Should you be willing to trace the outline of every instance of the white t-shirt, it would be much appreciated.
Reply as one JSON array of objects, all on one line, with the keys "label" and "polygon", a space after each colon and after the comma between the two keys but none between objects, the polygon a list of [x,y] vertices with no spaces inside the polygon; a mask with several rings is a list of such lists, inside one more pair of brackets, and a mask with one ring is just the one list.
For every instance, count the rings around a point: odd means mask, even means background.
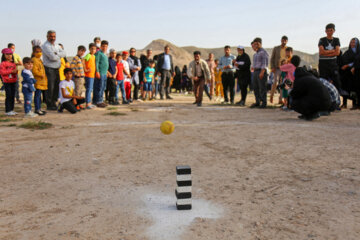
[{"label": "white t-shirt", "polygon": [[61,104],[70,100],[72,100],[72,98],[65,98],[62,96],[62,92],[61,89],[65,89],[65,94],[67,95],[71,95],[71,97],[74,93],[74,90],[75,86],[73,81],[72,80],[68,81],[66,80],[64,80],[60,82],[59,86],[59,90],[60,102]]},{"label": "white t-shirt", "polygon": [[125,74],[125,70],[129,73],[130,73],[130,69],[129,64],[127,61],[122,60],[122,61],[124,68],[124,82],[131,82],[131,78],[128,78]]}]

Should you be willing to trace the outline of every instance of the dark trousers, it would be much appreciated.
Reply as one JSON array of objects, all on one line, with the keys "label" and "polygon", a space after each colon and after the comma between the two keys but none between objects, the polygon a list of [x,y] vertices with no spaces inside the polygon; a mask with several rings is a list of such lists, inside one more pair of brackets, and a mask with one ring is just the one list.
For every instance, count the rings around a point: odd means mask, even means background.
[{"label": "dark trousers", "polygon": [[170,93],[170,88],[171,72],[168,70],[162,70],[161,72],[160,89],[160,97],[163,98],[164,96],[164,89],[165,91],[166,97],[168,97]]},{"label": "dark trousers", "polygon": [[195,98],[196,103],[201,103],[203,98],[203,94],[204,88],[205,80],[202,76],[202,78],[197,79],[199,80],[194,81],[194,88],[193,86]]},{"label": "dark trousers", "polygon": [[48,81],[48,88],[46,91],[46,103],[48,108],[55,107],[56,107],[56,103],[58,99],[59,95],[59,86],[60,80],[59,73],[59,69],[45,67],[45,70]]},{"label": "dark trousers", "polygon": [[251,80],[250,77],[238,77],[238,81],[241,93],[241,101],[244,101],[245,103],[247,95],[248,91],[248,87],[250,83]]},{"label": "dark trousers", "polygon": [[16,87],[16,83],[4,83],[5,93],[6,91],[5,108],[5,113],[10,112],[14,110],[15,96]]},{"label": "dark trousers", "polygon": [[221,76],[222,80],[225,103],[229,101],[228,96],[228,89],[230,92],[230,100],[233,104],[234,100],[235,92],[235,82],[234,73],[232,72],[223,72]]},{"label": "dark trousers", "polygon": [[335,87],[339,90],[341,87],[341,85],[339,73],[339,68],[337,64],[336,60],[320,60],[319,63],[318,68],[319,66],[319,71],[320,77],[327,79],[328,81],[332,81]]},{"label": "dark trousers", "polygon": [[15,97],[18,102],[20,100],[19,87],[19,77],[16,78],[18,79],[16,83],[15,93]]},{"label": "dark trousers", "polygon": [[105,93],[106,99],[107,101],[108,99],[109,103],[112,103],[116,101],[116,94],[117,86],[116,88],[117,83],[116,79],[112,78],[108,78],[107,81],[107,85]]},{"label": "dark trousers", "polygon": [[138,94],[140,86],[138,83],[137,85],[134,81],[133,86],[134,86],[133,93],[133,98],[134,100],[138,100]]},{"label": "dark trousers", "polygon": [[253,79],[254,95],[255,93],[256,104],[261,104],[265,106],[267,105],[267,75],[266,70],[262,79],[260,79],[259,75],[261,71],[262,70],[255,70],[254,72]]},{"label": "dark trousers", "polygon": [[68,110],[69,112],[73,114],[77,112],[77,111],[76,107],[79,105],[84,103],[85,101],[85,99],[78,99],[75,101],[77,101],[76,105],[73,102],[73,100],[70,100],[66,102],[62,103],[61,108]]},{"label": "dark trousers", "polygon": [[330,102],[324,102],[312,96],[305,96],[300,98],[294,99],[293,97],[291,104],[291,109],[305,116],[310,116],[320,111],[329,111],[331,104]]}]

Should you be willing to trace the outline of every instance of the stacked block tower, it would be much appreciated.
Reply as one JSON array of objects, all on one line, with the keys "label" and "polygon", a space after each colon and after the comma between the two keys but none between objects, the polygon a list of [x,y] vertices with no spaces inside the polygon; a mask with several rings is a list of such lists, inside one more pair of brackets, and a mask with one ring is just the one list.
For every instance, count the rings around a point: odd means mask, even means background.
[{"label": "stacked block tower", "polygon": [[178,210],[190,210],[192,207],[192,185],[191,170],[190,166],[184,165],[186,166],[177,166],[176,169],[176,173],[177,187],[175,191],[175,194],[177,199],[176,206]]}]

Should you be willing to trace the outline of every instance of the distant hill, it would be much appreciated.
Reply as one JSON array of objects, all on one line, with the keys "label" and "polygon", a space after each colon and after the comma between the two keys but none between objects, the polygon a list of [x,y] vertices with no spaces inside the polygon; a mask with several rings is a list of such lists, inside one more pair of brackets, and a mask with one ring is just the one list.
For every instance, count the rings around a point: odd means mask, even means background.
[{"label": "distant hill", "polygon": [[[215,58],[219,58],[224,55],[223,47],[215,48],[203,48],[194,46],[190,46],[180,47],[173,44],[165,40],[161,39],[156,39],[158,40],[154,40],[143,49],[137,51],[141,54],[145,54],[147,49],[151,48],[153,50],[153,54],[155,55],[163,52],[164,46],[169,45],[171,49],[171,53],[174,58],[174,64],[182,68],[182,66],[187,65],[193,60],[193,53],[196,49],[200,51],[203,59],[207,59],[209,53],[213,53],[215,56]],[[315,54],[310,54],[300,51],[294,50],[294,55],[298,55],[302,60],[301,65],[310,65],[317,68],[319,58],[317,53]],[[252,59],[254,52],[251,47],[245,47],[245,52],[249,54],[250,58]],[[232,54],[237,55],[237,50],[235,45],[231,49]],[[272,48],[265,48],[270,57],[272,52]]]}]

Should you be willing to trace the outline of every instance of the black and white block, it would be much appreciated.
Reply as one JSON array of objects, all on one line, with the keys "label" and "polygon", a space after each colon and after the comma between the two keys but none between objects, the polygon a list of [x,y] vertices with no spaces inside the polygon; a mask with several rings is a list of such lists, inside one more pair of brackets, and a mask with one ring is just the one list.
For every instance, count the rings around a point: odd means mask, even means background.
[{"label": "black and white block", "polygon": [[175,194],[177,199],[176,206],[178,210],[190,210],[192,207],[192,185],[191,170],[190,166],[185,165],[187,166],[177,166],[176,169],[176,174],[177,187],[175,191]]}]

